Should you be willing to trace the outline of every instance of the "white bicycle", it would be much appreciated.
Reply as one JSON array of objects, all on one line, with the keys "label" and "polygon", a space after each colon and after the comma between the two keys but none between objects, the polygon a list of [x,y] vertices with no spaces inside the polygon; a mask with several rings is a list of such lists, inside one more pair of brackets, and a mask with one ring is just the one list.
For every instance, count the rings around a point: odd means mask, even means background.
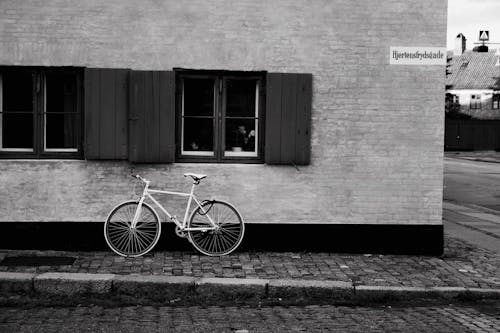
[{"label": "white bicycle", "polygon": [[[226,202],[215,200],[205,200],[200,202],[194,194],[194,189],[206,175],[188,173],[183,176],[192,178],[193,184],[190,193],[186,193],[149,189],[150,181],[138,175],[133,176],[144,183],[144,188],[140,199],[127,201],[116,206],[109,214],[104,226],[104,234],[107,243],[112,250],[119,255],[127,257],[136,257],[146,254],[155,246],[159,239],[161,230],[161,225],[158,213],[150,205],[145,202],[146,198],[150,199],[172,221],[176,224],[175,231],[177,236],[188,239],[197,250],[205,255],[214,256],[226,255],[234,251],[241,243],[244,233],[244,223],[240,214],[235,207]],[[183,221],[181,222],[167,211],[152,195],[156,193],[187,197],[188,199]],[[191,205],[194,200],[196,206],[188,217]]]}]

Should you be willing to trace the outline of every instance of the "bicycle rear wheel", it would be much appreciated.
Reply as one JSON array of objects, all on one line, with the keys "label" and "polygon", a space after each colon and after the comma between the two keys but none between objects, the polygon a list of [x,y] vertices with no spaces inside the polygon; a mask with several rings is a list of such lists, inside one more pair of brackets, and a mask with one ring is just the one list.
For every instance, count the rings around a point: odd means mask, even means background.
[{"label": "bicycle rear wheel", "polygon": [[136,227],[132,230],[131,225],[138,207],[138,202],[134,201],[129,201],[121,204],[112,210],[105,223],[104,229],[104,233],[107,244],[113,251],[119,255],[127,257],[137,257],[145,254],[151,250],[156,244],[159,238],[161,230],[161,226],[157,213],[149,206],[143,202]]},{"label": "bicycle rear wheel", "polygon": [[240,244],[243,238],[244,232],[244,224],[240,214],[233,206],[225,202],[219,201],[209,201],[202,203],[202,207],[196,208],[191,215],[188,226],[188,228],[213,228],[208,218],[208,215],[217,226],[217,228],[212,230],[188,230],[188,236],[190,241],[197,250],[206,255],[213,256],[219,256],[226,255],[234,251]]}]

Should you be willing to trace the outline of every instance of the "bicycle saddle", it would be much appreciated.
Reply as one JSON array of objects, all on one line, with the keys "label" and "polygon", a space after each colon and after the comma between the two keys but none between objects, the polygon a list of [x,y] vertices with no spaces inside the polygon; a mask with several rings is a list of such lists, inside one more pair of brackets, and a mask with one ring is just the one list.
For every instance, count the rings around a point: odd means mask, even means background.
[{"label": "bicycle saddle", "polygon": [[184,173],[184,177],[186,177],[190,176],[194,181],[198,182],[203,179],[207,177],[207,175],[199,174],[190,173],[186,173],[185,175]]}]

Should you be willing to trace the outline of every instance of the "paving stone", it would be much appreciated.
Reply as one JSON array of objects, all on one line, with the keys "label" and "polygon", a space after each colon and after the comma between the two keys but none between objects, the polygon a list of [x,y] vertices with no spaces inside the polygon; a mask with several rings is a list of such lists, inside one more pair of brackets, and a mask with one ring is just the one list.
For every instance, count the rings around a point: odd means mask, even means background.
[{"label": "paving stone", "polygon": [[5,332],[185,332],[406,332],[497,332],[500,325],[500,308],[498,304],[491,304],[485,309],[473,306],[445,305],[446,306],[356,307],[316,305],[309,306],[241,307],[202,306],[180,307],[161,306],[108,307],[94,306],[43,308],[26,308],[6,307],[0,313],[0,331]]},{"label": "paving stone", "polygon": [[[132,274],[173,276],[242,278],[318,280],[329,280],[349,282],[366,285],[388,286],[425,287],[439,286],[500,289],[500,255],[446,236],[445,241],[445,254],[441,257],[413,256],[397,255],[372,256],[325,253],[301,253],[296,255],[292,253],[234,253],[229,256],[220,258],[209,257],[188,252],[153,252],[151,256],[131,259],[120,257],[111,252],[81,252],[75,253],[51,251],[51,255],[66,255],[78,258],[72,266],[28,267],[18,267],[0,266],[0,272],[39,273],[48,272],[114,274]],[[17,255],[47,254],[42,251],[24,251],[0,250],[0,256]]]}]

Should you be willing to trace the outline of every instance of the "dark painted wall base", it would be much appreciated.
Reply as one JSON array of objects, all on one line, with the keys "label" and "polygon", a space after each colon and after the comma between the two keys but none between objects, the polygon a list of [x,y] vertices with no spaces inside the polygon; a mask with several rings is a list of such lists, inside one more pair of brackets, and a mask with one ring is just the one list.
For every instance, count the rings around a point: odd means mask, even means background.
[{"label": "dark painted wall base", "polygon": [[[275,224],[246,224],[245,237],[238,251],[296,251],[319,252],[354,253],[407,254],[441,255],[443,251],[443,225],[435,225],[418,226],[412,225],[336,225],[314,224],[307,225]],[[103,231],[103,223],[91,222],[74,222],[70,223],[56,222],[10,222],[0,224],[0,249],[22,249],[74,251],[109,250],[105,241]],[[186,239],[179,238],[175,235],[173,225],[163,223],[161,237],[154,250],[181,250],[196,251]]]}]

